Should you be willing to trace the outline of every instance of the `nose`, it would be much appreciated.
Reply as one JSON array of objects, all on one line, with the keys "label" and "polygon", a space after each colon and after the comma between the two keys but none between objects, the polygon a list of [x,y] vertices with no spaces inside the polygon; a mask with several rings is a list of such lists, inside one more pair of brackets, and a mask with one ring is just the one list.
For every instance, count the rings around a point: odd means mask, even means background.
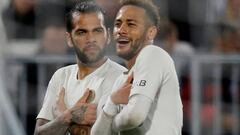
[{"label": "nose", "polygon": [[128,34],[127,33],[127,28],[125,24],[124,23],[122,24],[118,27],[116,27],[116,30],[117,34],[122,35]]},{"label": "nose", "polygon": [[95,37],[93,33],[91,32],[87,33],[86,39],[88,43],[89,42],[92,43],[90,42],[95,42]]}]

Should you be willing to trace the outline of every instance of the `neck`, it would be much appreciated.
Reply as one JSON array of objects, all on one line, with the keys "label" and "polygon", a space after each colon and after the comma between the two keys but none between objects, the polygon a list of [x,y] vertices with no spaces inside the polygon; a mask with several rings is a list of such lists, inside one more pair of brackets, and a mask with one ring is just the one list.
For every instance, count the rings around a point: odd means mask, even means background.
[{"label": "neck", "polygon": [[[107,58],[105,57],[104,57],[98,61],[94,63],[88,64],[83,63],[79,60],[77,58],[77,62],[79,70],[77,74],[77,78],[81,80],[85,78],[85,77],[93,72],[102,65],[106,62]],[[82,72],[79,72],[80,71]]]},{"label": "neck", "polygon": [[129,60],[126,60],[125,63],[127,67],[128,70],[130,70],[133,66],[135,64],[136,60],[137,57],[140,52],[139,51],[136,55]]},{"label": "neck", "polygon": [[140,48],[140,49],[135,56],[130,59],[131,60],[126,60],[125,63],[129,71],[131,69],[135,63],[137,57],[143,48],[153,43],[149,41],[150,42],[146,42],[148,43],[144,44],[142,48]]}]

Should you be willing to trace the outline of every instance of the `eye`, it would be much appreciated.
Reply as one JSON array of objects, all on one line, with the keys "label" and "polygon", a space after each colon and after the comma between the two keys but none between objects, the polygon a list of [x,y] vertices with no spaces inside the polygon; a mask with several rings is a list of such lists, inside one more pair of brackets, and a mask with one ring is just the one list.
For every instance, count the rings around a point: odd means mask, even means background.
[{"label": "eye", "polygon": [[94,30],[96,31],[94,32],[100,33],[104,32],[104,29],[102,28],[98,28]]},{"label": "eye", "polygon": [[134,23],[128,23],[128,26],[133,27],[137,25]]},{"label": "eye", "polygon": [[83,35],[87,32],[85,31],[79,30],[78,32],[77,30],[75,34],[78,35]]},{"label": "eye", "polygon": [[115,22],[114,26],[116,27],[120,27],[121,23],[119,22]]}]

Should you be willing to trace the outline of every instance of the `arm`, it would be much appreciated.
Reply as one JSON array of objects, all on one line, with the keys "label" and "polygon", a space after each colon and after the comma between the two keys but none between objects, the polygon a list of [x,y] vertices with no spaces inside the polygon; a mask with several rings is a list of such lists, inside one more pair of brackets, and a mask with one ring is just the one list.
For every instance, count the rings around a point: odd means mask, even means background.
[{"label": "arm", "polygon": [[95,122],[96,116],[96,104],[90,104],[86,103],[87,100],[90,95],[90,91],[88,90],[84,93],[83,97],[81,97],[77,103],[72,108],[68,109],[66,109],[64,101],[64,89],[62,89],[60,93],[59,99],[58,99],[56,103],[56,107],[53,108],[53,112],[56,118],[55,119],[51,121],[43,119],[38,119],[36,125],[35,131],[35,135],[64,135],[68,129],[73,123],[85,125],[91,125]]},{"label": "arm", "polygon": [[[114,133],[118,133],[118,132],[130,129],[137,127],[143,123],[143,122],[146,118],[151,106],[152,102],[152,100],[143,95],[138,94],[134,95],[129,98],[130,91],[132,86],[125,82],[125,84],[120,88],[112,93],[110,97],[108,99],[104,107],[102,109],[101,107],[101,112],[96,121],[92,129],[91,134],[92,135],[99,135],[97,134],[106,135],[111,135]],[[118,109],[120,104],[126,104],[121,112],[119,114]]]},{"label": "arm", "polygon": [[47,120],[43,119],[37,119],[34,135],[64,135],[66,132],[70,124],[70,118],[66,113],[66,117],[62,116],[57,118],[52,121]]},{"label": "arm", "polygon": [[117,114],[113,120],[112,128],[115,132],[122,131],[135,128],[139,126],[143,123],[147,116],[151,106],[152,102],[150,99],[145,96],[141,95],[135,95],[130,98],[128,103],[123,109],[120,113]]},{"label": "arm", "polygon": [[[113,119],[115,114],[117,113],[118,109],[118,105],[114,104],[109,97],[102,96],[106,99],[101,99],[99,103],[98,110],[100,110],[100,115],[97,116],[97,119],[93,126],[91,131],[91,135],[100,135],[98,134],[105,135],[113,135],[112,128],[111,129],[112,121]],[[133,76],[130,76],[128,79],[119,90],[121,89],[121,92],[113,92],[116,98],[116,100],[119,100],[119,103],[126,103],[128,102],[128,98],[130,91],[131,85],[130,83],[133,78]],[[115,82],[113,86],[113,88],[116,88],[119,84],[121,81],[119,77]],[[109,108],[112,110],[109,110],[114,112],[108,114],[103,111],[103,107],[105,108]],[[125,98],[119,98],[117,97],[121,97],[120,96]],[[106,107],[106,106],[110,106],[111,107]],[[106,100],[107,98],[107,102]]]},{"label": "arm", "polygon": [[117,114],[117,111],[118,105],[117,105],[111,101],[111,98],[109,98],[101,113],[98,117],[96,122],[93,127],[91,133],[91,135],[95,135],[99,134],[104,135],[111,135],[113,131],[114,132],[116,133],[117,132],[130,129],[137,127],[143,123],[147,116],[151,106],[152,101],[148,98],[142,95],[135,95],[130,98],[128,103],[123,109],[120,113]]}]

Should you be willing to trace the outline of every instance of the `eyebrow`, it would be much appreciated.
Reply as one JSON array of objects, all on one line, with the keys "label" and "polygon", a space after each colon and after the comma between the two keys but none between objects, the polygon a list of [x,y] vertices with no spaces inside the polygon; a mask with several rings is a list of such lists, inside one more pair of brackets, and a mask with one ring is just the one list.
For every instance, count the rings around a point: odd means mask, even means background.
[{"label": "eyebrow", "polygon": [[100,26],[101,27],[97,27],[92,30],[95,30],[102,29],[103,31],[104,28]]},{"label": "eyebrow", "polygon": [[[138,22],[136,20],[130,19],[125,20],[128,22]],[[120,19],[118,19],[114,21],[118,22],[122,22],[122,20]]]},{"label": "eyebrow", "polygon": [[89,30],[86,29],[80,28],[75,31],[75,32],[84,31],[82,32],[87,32]]},{"label": "eyebrow", "polygon": [[127,22],[138,22],[135,20],[131,19],[127,19]]},{"label": "eyebrow", "polygon": [[[83,31],[84,32],[88,32],[89,30],[82,28],[80,28],[75,31],[76,32]],[[104,30],[104,28],[100,26],[95,28],[94,27],[91,31],[102,29],[100,30]]]}]

